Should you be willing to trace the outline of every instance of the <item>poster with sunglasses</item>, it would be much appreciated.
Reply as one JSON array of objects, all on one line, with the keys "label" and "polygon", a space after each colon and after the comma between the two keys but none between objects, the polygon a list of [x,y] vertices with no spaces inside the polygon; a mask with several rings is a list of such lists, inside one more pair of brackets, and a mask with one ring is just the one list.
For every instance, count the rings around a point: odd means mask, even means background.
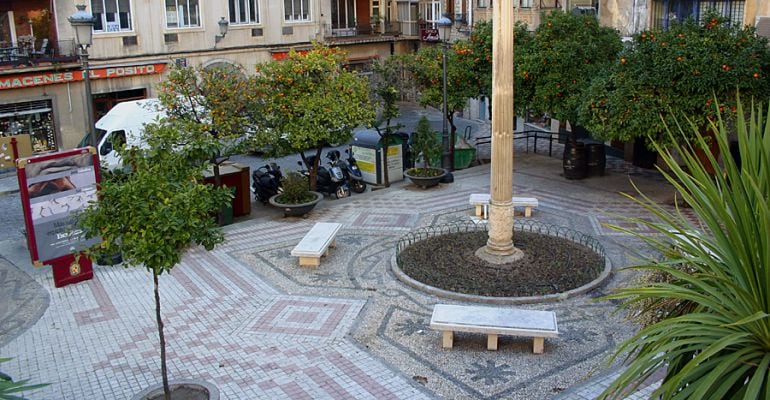
[{"label": "poster with sunglasses", "polygon": [[35,265],[46,264],[71,255],[92,245],[99,242],[99,238],[85,239],[77,224],[77,212],[85,209],[92,203],[97,203],[98,159],[92,147],[71,150],[18,159],[16,163],[19,186],[27,233],[27,239],[32,261]]}]

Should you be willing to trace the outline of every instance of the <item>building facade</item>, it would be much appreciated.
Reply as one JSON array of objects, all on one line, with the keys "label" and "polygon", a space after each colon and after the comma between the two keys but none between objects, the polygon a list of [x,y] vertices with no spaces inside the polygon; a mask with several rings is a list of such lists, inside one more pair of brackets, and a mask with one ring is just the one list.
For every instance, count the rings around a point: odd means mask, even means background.
[{"label": "building facade", "polygon": [[770,26],[770,2],[763,0],[599,0],[598,9],[601,24],[618,29],[622,35],[630,36],[643,30],[655,28],[667,28],[670,24],[683,21],[689,17],[699,20],[710,9],[715,9],[730,20],[733,24],[757,26],[758,30],[766,18]]},{"label": "building facade", "polygon": [[[156,97],[156,88],[173,64],[204,68],[212,66],[229,66],[249,75],[259,63],[284,58],[290,50],[309,49],[314,41],[348,50],[350,67],[365,72],[374,58],[415,51],[442,13],[457,10],[461,20],[470,9],[471,0],[92,0],[0,0],[0,136],[29,134],[34,153],[69,149],[80,145],[87,132],[86,101],[92,101],[95,121],[119,101]],[[84,77],[75,42],[75,32],[67,18],[76,12],[77,2],[86,2],[86,11],[94,15],[93,43],[88,50],[92,99],[86,100]],[[219,33],[221,24],[227,24],[226,34]]]}]

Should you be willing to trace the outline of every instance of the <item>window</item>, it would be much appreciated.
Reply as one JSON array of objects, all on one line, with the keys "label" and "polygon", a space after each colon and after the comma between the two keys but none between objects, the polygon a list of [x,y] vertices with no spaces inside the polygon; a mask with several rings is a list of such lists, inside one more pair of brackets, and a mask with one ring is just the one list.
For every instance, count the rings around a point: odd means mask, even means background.
[{"label": "window", "polygon": [[730,23],[734,25],[742,26],[744,16],[745,0],[653,0],[652,7],[652,22],[653,28],[660,28],[667,29],[673,23],[682,22],[689,17],[694,18],[697,22],[701,22],[701,20],[709,10],[714,9],[723,16],[729,19]]},{"label": "window", "polygon": [[532,0],[519,0],[520,8],[531,8],[532,6]]},{"label": "window", "polygon": [[200,27],[199,0],[166,0],[166,18],[167,28],[179,28]]},{"label": "window", "polygon": [[57,150],[56,132],[53,121],[52,100],[38,100],[40,101],[25,102],[6,104],[0,105],[0,137],[24,134],[29,134],[33,152],[37,153]]},{"label": "window", "polygon": [[489,6],[489,0],[477,0],[477,8],[488,8]]},{"label": "window", "polygon": [[423,10],[423,14],[425,17],[425,21],[435,28],[433,24],[441,18],[442,14],[441,0],[431,0],[430,2],[421,4]]},{"label": "window", "polygon": [[310,21],[310,15],[309,0],[284,0],[284,20],[288,22],[293,22]]},{"label": "window", "polygon": [[111,32],[132,31],[131,18],[131,13],[130,0],[91,0],[91,11],[95,19],[94,28],[94,32]]},{"label": "window", "polygon": [[230,24],[238,25],[239,24],[260,24],[259,13],[259,0],[229,0],[229,20]]}]

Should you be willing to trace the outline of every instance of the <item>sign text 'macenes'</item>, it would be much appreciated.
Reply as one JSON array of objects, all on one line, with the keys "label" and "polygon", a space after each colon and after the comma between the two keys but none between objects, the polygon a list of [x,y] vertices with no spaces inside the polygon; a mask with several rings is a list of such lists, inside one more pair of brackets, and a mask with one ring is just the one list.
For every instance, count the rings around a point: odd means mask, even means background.
[{"label": "sign text 'macenes'", "polygon": [[[85,71],[69,71],[67,72],[46,72],[0,77],[0,90],[30,87],[44,85],[65,83],[84,80]],[[163,63],[154,64],[133,66],[123,66],[91,69],[89,75],[90,79],[104,79],[131,76],[155,74],[163,72],[167,65]]]}]

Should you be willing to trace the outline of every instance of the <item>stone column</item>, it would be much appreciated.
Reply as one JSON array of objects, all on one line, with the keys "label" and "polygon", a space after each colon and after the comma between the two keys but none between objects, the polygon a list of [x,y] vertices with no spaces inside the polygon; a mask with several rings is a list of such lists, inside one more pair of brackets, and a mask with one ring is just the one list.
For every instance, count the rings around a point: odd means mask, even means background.
[{"label": "stone column", "polygon": [[513,245],[513,212],[512,201],[514,108],[513,77],[513,41],[514,11],[512,0],[496,0],[493,9],[493,49],[492,112],[491,175],[491,199],[489,209],[489,237],[486,245],[476,252],[477,256],[495,264],[510,263],[522,257],[523,253]]}]

